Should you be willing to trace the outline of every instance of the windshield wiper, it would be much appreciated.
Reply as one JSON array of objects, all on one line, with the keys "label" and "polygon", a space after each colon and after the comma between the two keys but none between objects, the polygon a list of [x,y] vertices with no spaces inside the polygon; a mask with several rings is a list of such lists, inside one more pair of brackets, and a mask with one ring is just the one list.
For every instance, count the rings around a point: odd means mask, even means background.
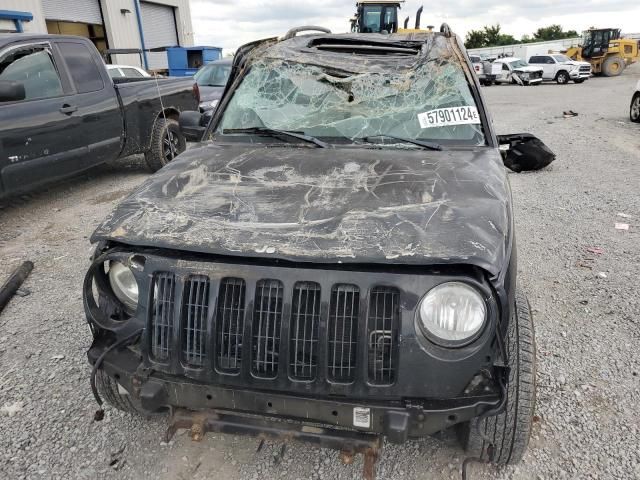
[{"label": "windshield wiper", "polygon": [[277,137],[275,136],[281,136],[294,138],[315,144],[317,146],[323,148],[329,148],[329,144],[326,143],[312,136],[311,136],[296,132],[274,129],[266,127],[252,127],[248,128],[241,128],[227,129],[223,130],[222,134],[246,133],[262,134]]},{"label": "windshield wiper", "polygon": [[368,136],[363,138],[364,141],[370,143],[376,143],[371,141],[371,139],[378,138],[388,138],[402,142],[417,145],[430,150],[440,151],[444,148],[442,146],[434,142],[412,139],[404,138],[385,134],[381,135]]}]

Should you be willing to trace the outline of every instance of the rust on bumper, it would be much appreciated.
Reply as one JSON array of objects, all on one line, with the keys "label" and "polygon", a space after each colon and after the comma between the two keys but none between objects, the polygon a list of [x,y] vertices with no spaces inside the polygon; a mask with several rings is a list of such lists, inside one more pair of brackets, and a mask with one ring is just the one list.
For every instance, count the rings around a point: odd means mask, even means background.
[{"label": "rust on bumper", "polygon": [[186,429],[190,430],[192,441],[201,441],[207,432],[215,432],[231,434],[239,434],[253,436],[263,440],[308,442],[323,448],[331,448],[341,451],[341,460],[346,464],[352,463],[354,454],[362,454],[364,458],[363,479],[368,480],[375,480],[375,466],[380,453],[382,442],[381,436],[353,431],[296,424],[267,418],[236,414],[218,410],[192,411],[185,409],[177,408],[172,411],[169,426],[165,435],[165,441],[169,442],[178,429]]}]

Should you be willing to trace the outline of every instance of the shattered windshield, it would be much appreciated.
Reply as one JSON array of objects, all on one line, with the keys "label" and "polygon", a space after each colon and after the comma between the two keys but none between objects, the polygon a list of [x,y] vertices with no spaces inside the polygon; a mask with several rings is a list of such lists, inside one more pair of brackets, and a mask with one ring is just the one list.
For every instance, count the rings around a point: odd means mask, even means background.
[{"label": "shattered windshield", "polygon": [[509,62],[512,68],[518,68],[525,67],[529,65],[528,63],[522,60],[518,60],[510,62]]},{"label": "shattered windshield", "polygon": [[327,54],[326,66],[317,53],[308,54],[293,61],[288,54],[275,58],[261,58],[255,61],[230,100],[216,130],[217,136],[239,129],[265,128],[296,132],[338,143],[350,143],[376,136],[393,136],[408,139],[427,140],[449,145],[485,145],[485,139],[476,104],[460,62],[450,49],[443,54],[442,49],[433,49],[433,54],[386,56],[377,65],[371,66],[373,55]]}]

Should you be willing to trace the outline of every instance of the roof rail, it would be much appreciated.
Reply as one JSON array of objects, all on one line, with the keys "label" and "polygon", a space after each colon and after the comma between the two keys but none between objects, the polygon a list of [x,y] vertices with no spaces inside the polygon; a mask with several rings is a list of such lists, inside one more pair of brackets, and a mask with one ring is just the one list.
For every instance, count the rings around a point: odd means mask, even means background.
[{"label": "roof rail", "polygon": [[303,26],[297,27],[292,29],[287,32],[283,38],[283,40],[288,40],[293,38],[299,33],[306,31],[315,31],[329,34],[333,33],[328,29],[323,27],[317,26]]},{"label": "roof rail", "polygon": [[444,34],[447,38],[451,37],[452,33],[452,32],[448,24],[443,22],[440,28],[440,32]]}]

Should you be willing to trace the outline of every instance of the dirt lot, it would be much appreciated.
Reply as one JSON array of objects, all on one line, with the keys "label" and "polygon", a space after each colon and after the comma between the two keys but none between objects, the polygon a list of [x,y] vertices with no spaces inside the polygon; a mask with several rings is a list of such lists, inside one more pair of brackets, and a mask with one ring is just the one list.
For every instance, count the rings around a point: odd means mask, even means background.
[{"label": "dirt lot", "polygon": [[[628,122],[628,109],[633,87],[640,77],[637,66],[616,79],[595,78],[582,85],[496,86],[484,89],[499,133],[532,132],[542,138],[558,154],[558,161],[542,172],[510,175],[515,200],[520,278],[534,309],[538,339],[538,403],[534,435],[524,463],[512,468],[472,467],[472,478],[554,479],[559,478],[640,478],[640,424],[637,413],[640,402],[640,288],[640,126]],[[81,285],[92,248],[87,237],[112,206],[148,176],[142,160],[133,158],[92,170],[78,178],[0,206],[0,276],[2,280],[21,260],[30,259],[37,266],[25,286],[32,294],[14,299],[0,318],[0,478],[142,478],[179,479],[196,478],[255,479],[359,478],[361,462],[348,466],[339,465],[337,453],[302,445],[289,445],[281,463],[273,463],[281,445],[272,442],[256,453],[256,439],[211,434],[201,443],[192,443],[186,435],[178,435],[170,445],[160,443],[166,420],[141,421],[108,408],[104,423],[91,421],[96,408],[89,386],[89,370],[84,354],[91,341],[81,308]],[[451,434],[386,448],[379,466],[380,478],[457,479],[463,456]],[[562,110],[578,111],[579,117],[563,119]],[[630,231],[615,230],[616,222],[630,224]],[[602,248],[602,254],[588,252],[590,247]]]}]

